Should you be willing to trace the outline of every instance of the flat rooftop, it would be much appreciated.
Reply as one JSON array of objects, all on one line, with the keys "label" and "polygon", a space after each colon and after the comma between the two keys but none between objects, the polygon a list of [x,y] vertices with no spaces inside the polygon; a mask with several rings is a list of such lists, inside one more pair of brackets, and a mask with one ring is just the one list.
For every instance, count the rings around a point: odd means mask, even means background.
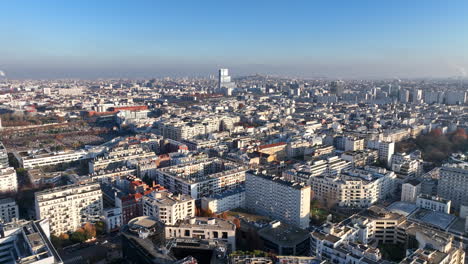
[{"label": "flat rooftop", "polygon": [[448,214],[441,212],[423,209],[420,209],[415,212],[409,216],[410,219],[425,223],[439,228],[445,230],[449,229],[448,228],[457,218],[456,216]]},{"label": "flat rooftop", "polygon": [[410,215],[418,209],[418,206],[415,204],[406,202],[398,201],[399,202],[395,202],[389,205],[387,208],[390,212],[395,213],[406,216]]},{"label": "flat rooftop", "polygon": [[269,225],[259,230],[258,233],[263,238],[282,246],[294,246],[300,243],[309,238],[310,234],[307,230],[301,229],[292,225],[291,225],[282,222],[278,225]]}]

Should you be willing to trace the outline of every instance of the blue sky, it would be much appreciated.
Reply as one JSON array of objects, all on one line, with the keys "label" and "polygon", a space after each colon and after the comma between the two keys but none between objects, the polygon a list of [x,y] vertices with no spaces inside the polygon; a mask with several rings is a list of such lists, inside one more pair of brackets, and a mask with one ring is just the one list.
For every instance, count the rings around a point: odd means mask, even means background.
[{"label": "blue sky", "polygon": [[468,65],[468,0],[441,1],[423,0],[359,1],[308,0],[300,1],[265,1],[261,0],[211,1],[158,0],[146,1],[85,1],[36,1],[0,1],[0,70],[4,70],[11,78],[82,78],[117,77],[136,78],[171,75],[184,76],[200,76],[215,72],[219,66],[231,68],[234,75],[260,73],[307,77],[326,76],[333,78],[437,77],[460,75]]}]

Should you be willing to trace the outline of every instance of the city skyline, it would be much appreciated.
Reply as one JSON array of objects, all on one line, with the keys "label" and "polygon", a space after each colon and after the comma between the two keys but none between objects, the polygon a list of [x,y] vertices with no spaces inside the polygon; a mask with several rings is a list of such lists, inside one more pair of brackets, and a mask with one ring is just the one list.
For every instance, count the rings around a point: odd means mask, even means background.
[{"label": "city skyline", "polygon": [[142,1],[137,4],[123,1],[115,2],[101,1],[62,2],[48,1],[42,2],[25,1],[3,4],[6,11],[0,20],[5,29],[0,38],[0,70],[10,79],[44,79],[67,78],[91,79],[102,78],[145,78],[171,76],[176,77],[213,75],[217,68],[230,68],[233,76],[248,75],[255,73],[289,77],[347,79],[408,78],[440,78],[466,75],[468,64],[468,53],[464,48],[468,43],[468,39],[463,33],[468,23],[465,15],[468,5],[465,1],[453,1],[445,3],[439,1],[345,2],[324,3],[300,1],[284,3],[274,1],[249,3],[241,0],[234,3],[209,1],[197,2],[160,3],[151,1]]}]

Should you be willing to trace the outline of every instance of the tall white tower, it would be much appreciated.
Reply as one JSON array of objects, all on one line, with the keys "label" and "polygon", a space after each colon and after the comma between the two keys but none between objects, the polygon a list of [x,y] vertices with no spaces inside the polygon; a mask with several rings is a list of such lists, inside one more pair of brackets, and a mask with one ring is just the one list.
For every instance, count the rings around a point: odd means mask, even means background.
[{"label": "tall white tower", "polygon": [[231,81],[231,76],[229,76],[229,72],[228,69],[224,69],[219,69],[218,74],[218,90],[219,92],[223,92],[225,95],[230,96],[232,95],[232,92],[235,87],[235,83]]}]

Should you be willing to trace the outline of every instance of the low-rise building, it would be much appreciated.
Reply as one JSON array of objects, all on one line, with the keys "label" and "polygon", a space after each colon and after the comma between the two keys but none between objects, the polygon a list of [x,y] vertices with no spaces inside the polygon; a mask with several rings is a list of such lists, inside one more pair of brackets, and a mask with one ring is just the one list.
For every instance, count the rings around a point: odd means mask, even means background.
[{"label": "low-rise building", "polygon": [[236,226],[228,220],[218,218],[196,217],[178,221],[173,225],[165,225],[165,235],[166,239],[179,238],[196,238],[206,240],[212,240],[214,241],[219,240],[228,244],[230,251],[236,251],[235,238],[235,234]]},{"label": "low-rise building", "polygon": [[278,221],[273,221],[267,226],[259,230],[258,234],[263,243],[263,250],[267,252],[274,252],[275,254],[287,256],[308,256],[309,254],[310,239],[310,235],[308,231],[304,230],[293,225]]},{"label": "low-rise building", "polygon": [[45,150],[41,150],[33,152],[20,152],[19,155],[16,155],[19,162],[20,166],[27,169],[32,168],[44,166],[54,165],[58,164],[71,162],[79,160],[86,158],[88,153],[84,150],[72,151],[67,151],[53,152]]},{"label": "low-rise building", "polygon": [[245,187],[240,187],[235,189],[231,190],[218,194],[213,195],[209,197],[203,197],[201,200],[201,206],[203,210],[209,210],[214,213],[219,213],[227,211],[238,208],[245,208]]},{"label": "low-rise building", "polygon": [[433,196],[422,194],[417,197],[416,204],[418,207],[430,210],[442,212],[448,214],[450,213],[451,201],[442,198],[437,196]]}]

